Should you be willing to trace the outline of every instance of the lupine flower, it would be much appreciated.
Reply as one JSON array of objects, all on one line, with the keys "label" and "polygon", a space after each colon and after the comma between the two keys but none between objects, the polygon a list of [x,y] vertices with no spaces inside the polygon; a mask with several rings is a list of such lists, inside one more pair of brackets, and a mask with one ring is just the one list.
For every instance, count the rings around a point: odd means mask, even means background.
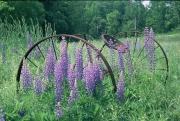
[{"label": "lupine flower", "polygon": [[25,111],[26,110],[22,109],[18,111],[18,113],[22,118],[25,114]]},{"label": "lupine flower", "polygon": [[132,77],[132,62],[130,52],[130,50],[129,41],[127,37],[126,42],[127,49],[126,56],[127,63],[128,71],[128,76],[131,77]]},{"label": "lupine flower", "polygon": [[74,60],[75,62],[76,54],[76,42],[73,42],[72,45],[72,51]]},{"label": "lupine flower", "polygon": [[94,76],[94,82],[96,83],[100,83],[101,82],[100,71],[100,67],[98,61],[98,59],[96,58],[92,66],[92,72]]},{"label": "lupine flower", "polygon": [[5,121],[5,114],[3,114],[3,109],[1,109],[1,104],[0,106],[0,121]]},{"label": "lupine flower", "polygon": [[92,50],[90,46],[88,45],[86,46],[88,55],[89,62],[93,63],[92,62]]},{"label": "lupine flower", "polygon": [[154,38],[154,33],[151,27],[149,34],[150,39],[149,40],[148,54],[149,57],[148,57],[150,65],[150,69],[151,71],[155,71],[156,62],[155,61],[155,51]]},{"label": "lupine flower", "polygon": [[54,54],[52,48],[49,48],[49,49],[46,54],[45,65],[43,69],[43,73],[46,80],[47,78],[49,82],[51,81],[50,76],[54,74],[55,59]]},{"label": "lupine flower", "polygon": [[36,95],[41,94],[42,94],[42,89],[43,91],[42,86],[42,82],[39,75],[39,67],[38,67],[35,78],[34,79],[34,91]]},{"label": "lupine flower", "polygon": [[78,92],[77,82],[76,78],[73,86],[73,87],[70,91],[70,96],[68,100],[68,106],[70,106],[72,102],[76,100],[78,97],[79,93]]},{"label": "lupine flower", "polygon": [[54,85],[55,89],[56,105],[62,98],[63,94],[63,90],[61,89],[63,89],[62,84],[64,80],[63,73],[62,74],[63,70],[63,69],[62,65],[63,67],[62,63],[63,65],[62,59],[59,59],[56,63],[54,71],[54,78],[55,80]]},{"label": "lupine flower", "polygon": [[119,74],[122,70],[124,73],[124,65],[122,53],[120,49],[116,50],[118,51],[118,66]]},{"label": "lupine flower", "polygon": [[147,27],[145,27],[144,32],[144,46],[146,50],[148,49],[148,45],[149,37],[148,38],[149,34],[149,31]]},{"label": "lupine flower", "polygon": [[1,46],[2,54],[2,61],[4,64],[6,60],[5,57],[5,49],[4,44],[3,42]]},{"label": "lupine flower", "polygon": [[80,41],[78,50],[76,52],[76,79],[78,80],[82,80],[83,76],[83,60],[82,47],[82,42]]},{"label": "lupine flower", "polygon": [[87,74],[88,62],[89,62],[87,57],[85,60],[83,72],[83,79],[86,79],[88,72]]},{"label": "lupine flower", "polygon": [[68,74],[68,76],[70,88],[71,91],[73,88],[75,79],[75,75],[74,70],[73,71],[74,65],[72,64],[69,65]]},{"label": "lupine flower", "polygon": [[62,37],[63,39],[60,44],[60,48],[61,46],[60,51],[60,58],[63,66],[62,67],[63,71],[62,69],[63,76],[63,80],[68,76],[67,71],[68,73],[68,62],[69,64],[67,49],[67,42],[64,37]]},{"label": "lupine flower", "polygon": [[117,98],[122,102],[124,102],[124,84],[123,77],[123,73],[122,70],[119,76],[118,84],[117,89]]},{"label": "lupine flower", "polygon": [[110,47],[109,51],[110,57],[110,65],[113,71],[115,69],[115,65],[114,61],[115,61],[114,55],[113,42],[111,39],[108,44],[109,44],[109,49]]},{"label": "lupine flower", "polygon": [[58,118],[62,118],[62,109],[59,101],[56,106],[56,117]]},{"label": "lupine flower", "polygon": [[87,74],[88,72],[86,79],[86,90],[88,94],[93,94],[94,93],[95,85],[94,76],[92,68],[91,63],[89,62],[87,70]]},{"label": "lupine flower", "polygon": [[23,60],[23,64],[21,72],[22,73],[21,77],[22,75],[22,85],[23,91],[29,90],[32,85],[32,75],[31,75],[29,70],[29,66],[27,66],[25,62],[25,57]]},{"label": "lupine flower", "polygon": [[137,42],[137,47],[136,45],[137,49],[139,55],[140,53],[140,39],[138,37]]}]

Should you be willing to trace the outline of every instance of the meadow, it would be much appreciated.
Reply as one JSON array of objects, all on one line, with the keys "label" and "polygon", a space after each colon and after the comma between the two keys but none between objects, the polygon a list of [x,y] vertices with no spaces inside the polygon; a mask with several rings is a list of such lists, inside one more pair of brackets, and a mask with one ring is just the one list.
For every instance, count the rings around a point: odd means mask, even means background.
[{"label": "meadow", "polygon": [[[108,120],[117,121],[166,121],[176,121],[180,120],[180,81],[179,82],[180,68],[179,64],[180,60],[180,33],[160,34],[155,34],[155,38],[165,50],[169,64],[169,73],[165,86],[162,79],[160,82],[160,78],[153,78],[153,73],[149,76],[145,75],[148,71],[139,70],[135,73],[140,73],[139,78],[129,78],[126,73],[123,80],[125,84],[124,93],[124,102],[120,102],[117,98],[117,94],[112,91],[113,89],[110,76],[104,77],[103,82],[105,92],[101,94],[92,95],[86,94],[85,88],[82,83],[78,81],[79,98],[74,101],[70,107],[68,107],[67,102],[69,95],[69,89],[65,88],[63,92],[65,96],[61,102],[62,111],[63,113],[61,118],[57,118],[55,114],[55,100],[54,83],[49,83],[46,90],[40,95],[36,95],[32,89],[26,92],[21,91],[17,94],[17,85],[16,78],[18,67],[23,56],[28,50],[27,32],[31,32],[31,38],[34,43],[43,38],[51,35],[55,35],[56,33],[51,25],[46,22],[45,26],[44,32],[38,23],[29,27],[22,18],[22,22],[14,20],[14,24],[2,23],[0,25],[0,42],[1,46],[0,61],[0,107],[1,111],[0,114],[5,114],[4,119],[7,121],[47,121],[61,120],[68,121],[79,120],[110,121]],[[103,40],[99,39],[98,41],[94,40],[90,40],[99,50],[103,44]],[[109,62],[109,58],[108,48],[106,47],[102,52]],[[146,66],[147,62],[141,62],[138,67],[140,68]],[[118,81],[118,73],[114,70],[116,85]],[[60,48],[58,42],[55,48]],[[69,83],[63,83],[66,88]],[[71,47],[68,52],[73,52]],[[75,60],[72,55],[71,61]],[[41,59],[36,61],[41,63]],[[87,55],[83,57],[84,61]],[[160,63],[161,67],[164,63]],[[3,58],[3,51],[5,55]],[[159,76],[165,76],[164,74]],[[31,73],[36,73],[35,71]]]}]

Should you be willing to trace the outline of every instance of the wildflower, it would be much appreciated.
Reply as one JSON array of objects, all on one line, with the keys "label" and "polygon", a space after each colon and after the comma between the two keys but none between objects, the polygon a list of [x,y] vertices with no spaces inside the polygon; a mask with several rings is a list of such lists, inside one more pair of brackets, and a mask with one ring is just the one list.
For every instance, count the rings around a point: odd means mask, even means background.
[{"label": "wildflower", "polygon": [[110,60],[110,65],[113,71],[115,69],[115,65],[114,60],[115,62],[114,53],[113,45],[114,47],[113,42],[110,38],[109,44],[108,42],[109,46],[110,50],[109,48]]},{"label": "wildflower", "polygon": [[64,65],[62,67],[63,81],[68,75],[67,73],[68,71],[68,62],[69,64],[67,49],[67,40],[66,42],[65,38],[62,37],[63,39],[60,44],[61,48],[60,49],[60,59],[62,63],[60,64]]},{"label": "wildflower", "polygon": [[36,72],[36,75],[34,79],[34,90],[35,94],[38,94],[36,95],[41,94],[42,94],[42,89],[43,91],[42,86],[42,81],[40,80],[39,71],[39,66]]},{"label": "wildflower", "polygon": [[72,51],[74,60],[75,62],[76,54],[76,42],[73,42],[72,45]]},{"label": "wildflower", "polygon": [[124,84],[123,77],[123,73],[122,70],[119,76],[118,84],[117,89],[117,98],[122,102],[124,102]]},{"label": "wildflower", "polygon": [[23,60],[23,64],[21,72],[22,73],[21,77],[22,75],[22,85],[23,91],[29,90],[32,85],[32,75],[31,75],[29,70],[29,66],[26,65],[25,58]]},{"label": "wildflower", "polygon": [[45,78],[48,79],[49,83],[51,81],[50,76],[54,74],[55,59],[54,54],[54,53],[51,47],[50,47],[47,52],[46,54],[45,65],[43,69],[43,73]]},{"label": "wildflower", "polygon": [[58,118],[62,118],[62,109],[59,101],[56,106],[56,117]]},{"label": "wildflower", "polygon": [[70,106],[72,102],[76,100],[78,97],[79,92],[78,94],[78,92],[77,81],[76,78],[73,86],[73,87],[70,91],[70,96],[68,100],[68,106]]},{"label": "wildflower", "polygon": [[123,71],[124,73],[124,65],[122,53],[120,49],[116,50],[118,51],[118,68],[119,72]]},{"label": "wildflower", "polygon": [[89,61],[88,65],[87,72],[88,73],[86,79],[86,89],[87,93],[91,94],[95,93],[94,92],[95,85],[94,76],[91,63]]},{"label": "wildflower", "polygon": [[82,80],[83,76],[83,60],[82,47],[82,42],[80,41],[78,50],[76,52],[76,79],[81,80]]},{"label": "wildflower", "polygon": [[62,99],[63,90],[62,89],[62,84],[64,80],[64,79],[62,71],[63,73],[63,69],[62,65],[63,67],[62,63],[63,65],[62,59],[59,59],[56,63],[54,71],[54,78],[55,80],[54,85],[55,89],[56,105],[58,102],[59,101]]},{"label": "wildflower", "polygon": [[[40,46],[39,44],[37,48],[36,46],[35,58],[38,59],[40,58],[40,49],[39,51]],[[39,47],[39,48],[38,49],[38,47]]]},{"label": "wildflower", "polygon": [[74,65],[72,64],[69,65],[68,74],[68,76],[70,88],[71,91],[73,88],[75,79],[75,75],[74,70],[73,71]]}]

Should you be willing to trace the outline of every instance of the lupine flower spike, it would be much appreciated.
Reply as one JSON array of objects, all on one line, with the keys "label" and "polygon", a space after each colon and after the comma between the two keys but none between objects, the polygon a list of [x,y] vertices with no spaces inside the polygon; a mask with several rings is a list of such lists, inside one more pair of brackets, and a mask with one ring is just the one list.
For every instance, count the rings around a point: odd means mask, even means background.
[{"label": "lupine flower spike", "polygon": [[87,72],[88,74],[86,78],[86,90],[88,94],[93,94],[94,92],[95,84],[94,80],[94,76],[91,63],[89,61],[88,66]]},{"label": "lupine flower spike", "polygon": [[82,47],[82,42],[80,41],[78,49],[76,52],[76,79],[78,80],[82,80],[83,76],[83,60]]},{"label": "lupine flower spike", "polygon": [[56,117],[58,118],[62,118],[63,114],[62,116],[62,109],[59,101],[56,106]]},{"label": "lupine flower spike", "polygon": [[36,77],[34,79],[34,90],[35,94],[38,94],[36,95],[41,94],[42,94],[43,87],[42,82],[39,75],[39,66],[36,73]]},{"label": "lupine flower spike", "polygon": [[32,75],[30,74],[29,67],[26,65],[25,58],[23,60],[23,64],[21,72],[22,73],[21,77],[22,75],[22,85],[23,91],[25,91],[29,90],[32,85]]},{"label": "lupine flower spike", "polygon": [[54,83],[55,92],[56,104],[61,100],[63,95],[62,84],[64,80],[63,73],[62,74],[63,70],[63,66],[62,68],[63,64],[62,59],[61,59],[57,61],[55,66],[54,75],[55,82]]},{"label": "lupine flower spike", "polygon": [[119,74],[122,70],[124,73],[124,65],[123,58],[122,54],[121,49],[116,50],[118,51],[118,66]]},{"label": "lupine flower spike", "polygon": [[109,48],[110,60],[110,65],[113,71],[115,69],[115,65],[114,61],[115,61],[114,55],[113,42],[111,39],[108,44],[109,44],[110,50]]},{"label": "lupine flower spike", "polygon": [[75,65],[71,64],[69,66],[68,72],[68,76],[70,88],[70,90],[72,90],[74,85],[75,78],[75,74],[73,68],[74,70],[74,66]]},{"label": "lupine flower spike", "polygon": [[123,77],[123,73],[122,70],[119,76],[118,84],[117,89],[117,97],[119,101],[124,102],[124,84]]},{"label": "lupine flower spike", "polygon": [[72,90],[70,92],[70,96],[68,100],[68,106],[70,106],[72,102],[76,100],[78,97],[79,93],[78,93],[77,80],[75,79],[74,85]]}]

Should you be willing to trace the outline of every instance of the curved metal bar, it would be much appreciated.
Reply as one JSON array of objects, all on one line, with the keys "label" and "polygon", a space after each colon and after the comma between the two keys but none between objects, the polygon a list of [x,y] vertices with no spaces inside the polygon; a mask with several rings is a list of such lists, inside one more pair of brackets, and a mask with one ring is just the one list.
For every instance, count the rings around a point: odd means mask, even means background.
[{"label": "curved metal bar", "polygon": [[20,76],[23,63],[23,58],[24,58],[26,59],[29,54],[37,45],[50,38],[55,37],[63,36],[66,37],[71,37],[76,39],[80,41],[80,40],[88,45],[96,52],[97,52],[104,62],[109,72],[112,82],[112,83],[114,87],[113,91],[116,92],[117,89],[115,81],[114,75],[110,66],[108,63],[108,62],[100,51],[93,45],[89,42],[84,39],[73,35],[63,34],[57,34],[59,35],[55,35],[44,38],[41,40],[35,43],[25,54],[21,60],[17,73],[16,79],[17,83],[17,94],[19,91],[20,83],[19,85],[20,80]]}]

